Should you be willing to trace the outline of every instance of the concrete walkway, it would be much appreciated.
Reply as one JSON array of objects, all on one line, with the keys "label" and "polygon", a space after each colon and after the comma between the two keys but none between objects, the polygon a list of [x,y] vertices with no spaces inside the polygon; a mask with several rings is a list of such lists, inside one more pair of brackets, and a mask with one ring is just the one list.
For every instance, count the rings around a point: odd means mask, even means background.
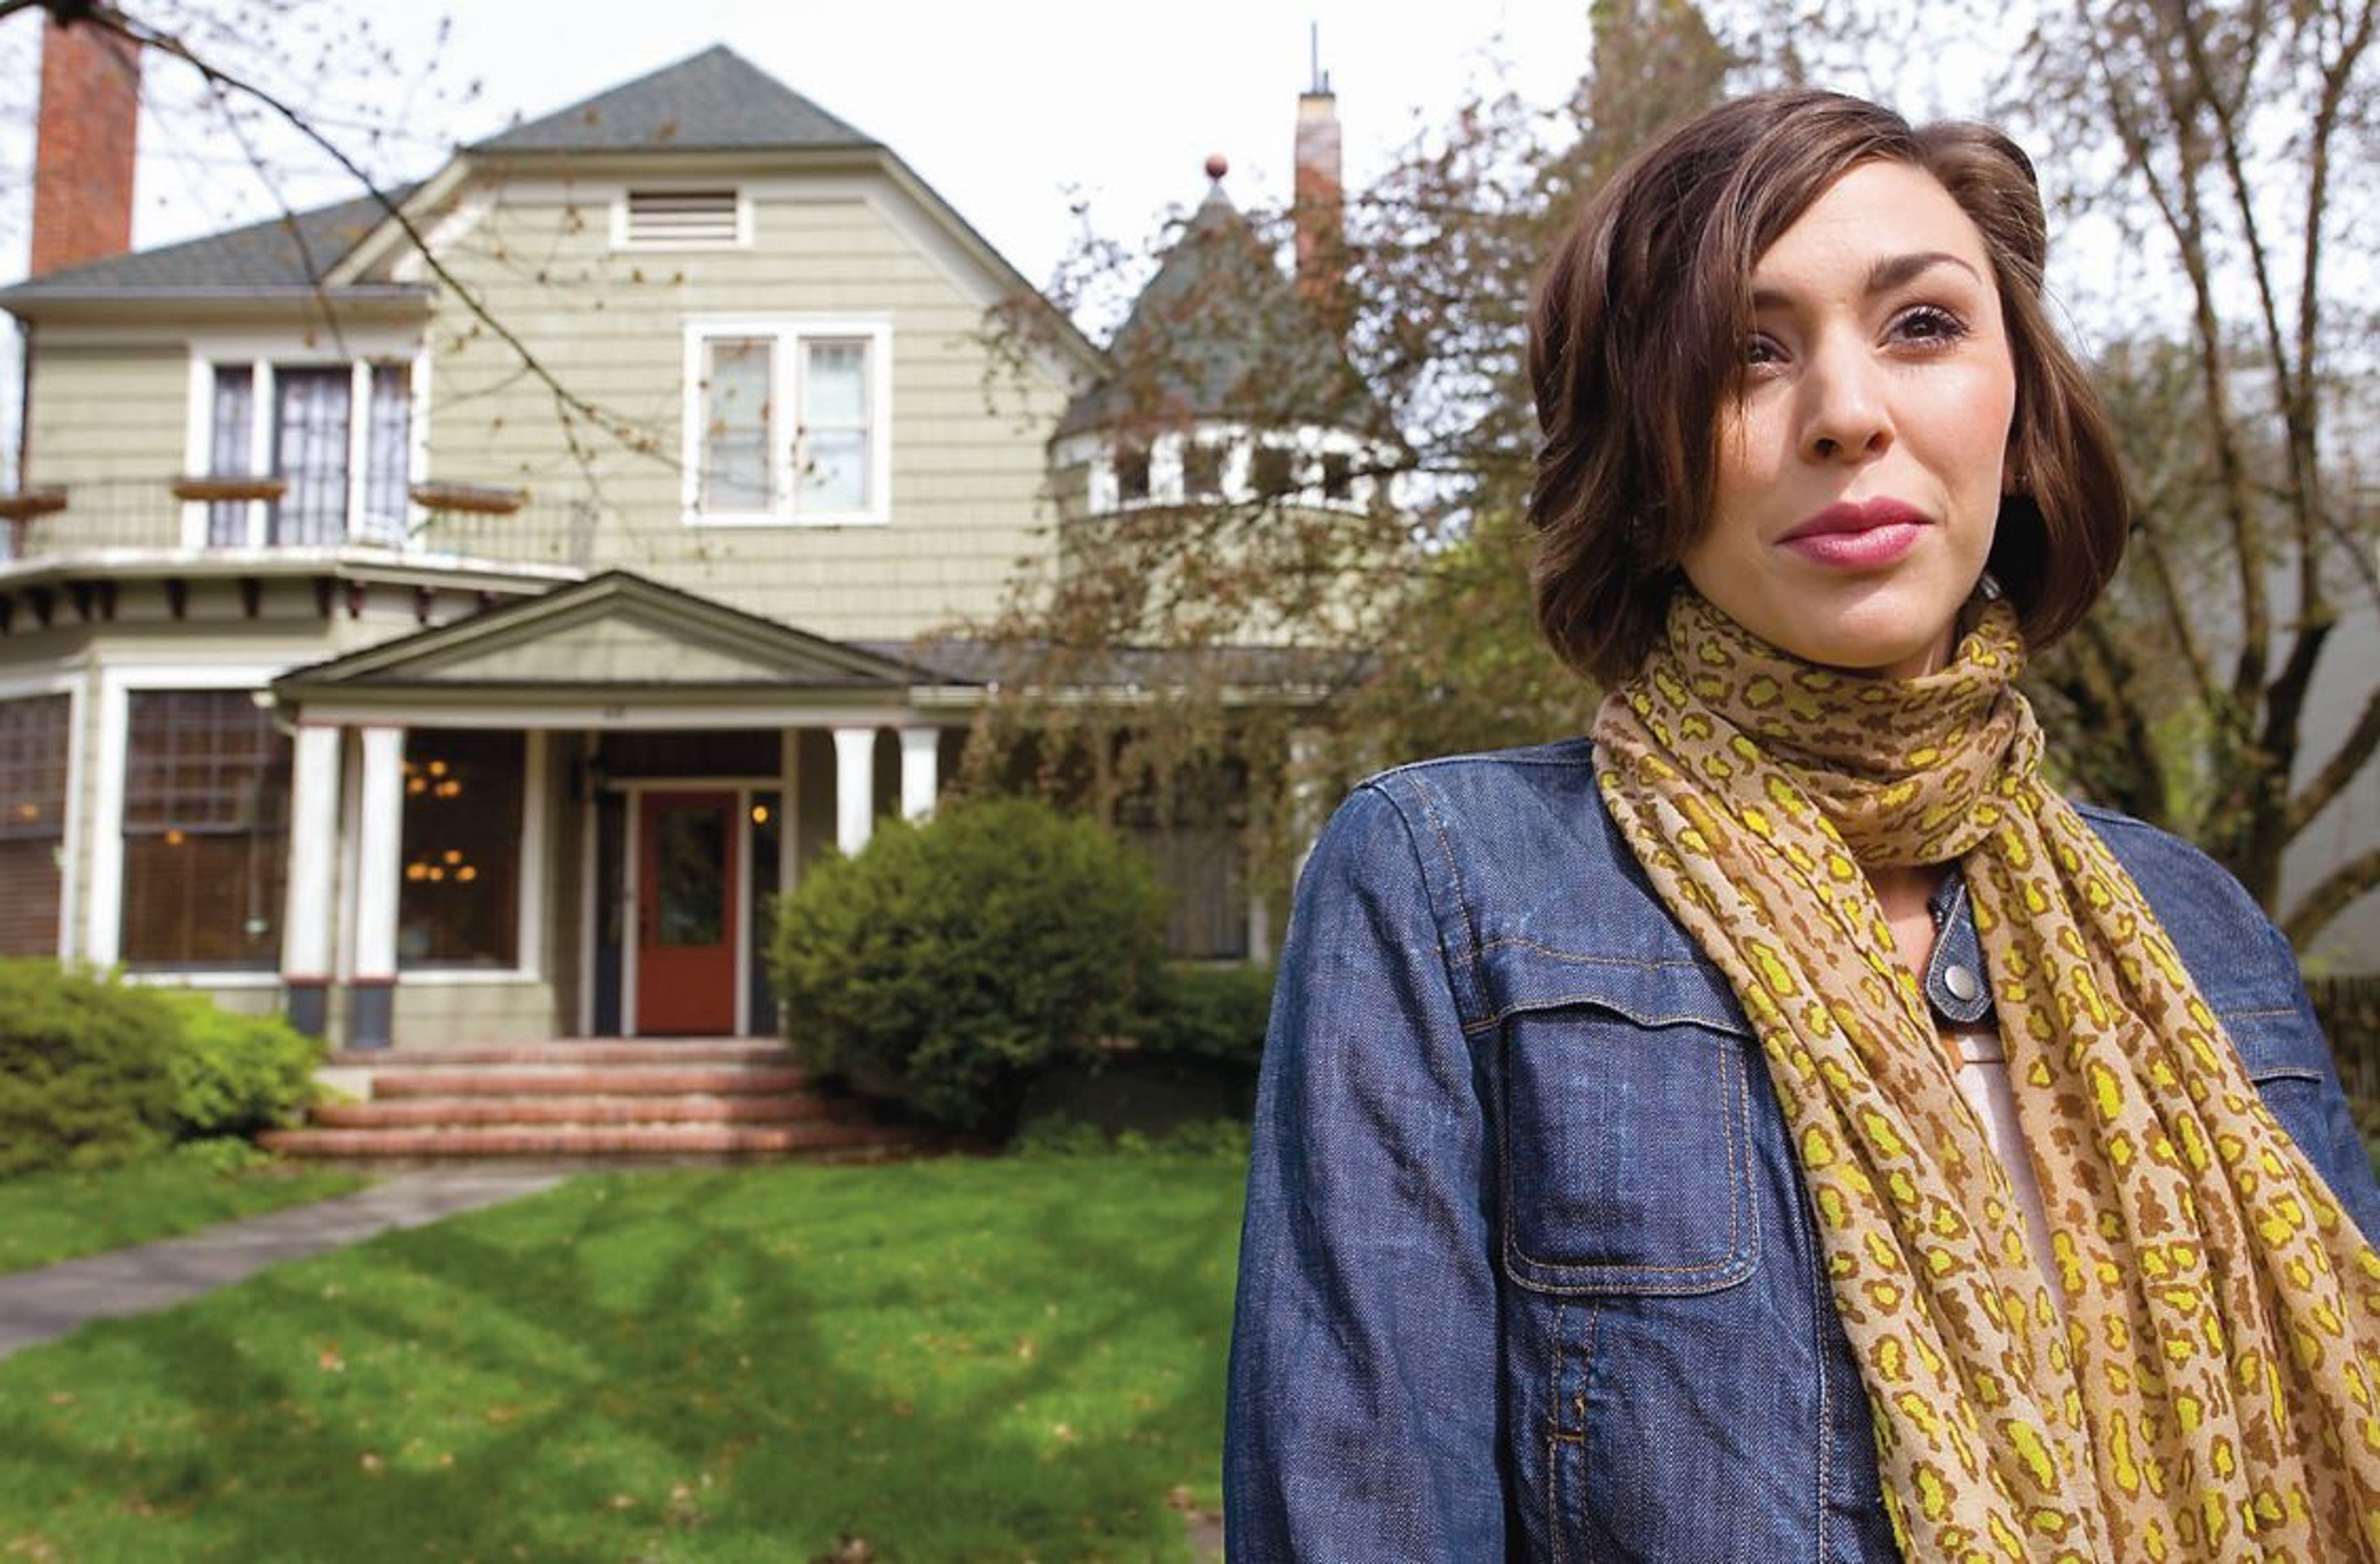
[{"label": "concrete walkway", "polygon": [[570,1175],[563,1170],[484,1165],[399,1174],[357,1193],[212,1227],[193,1234],[0,1277],[0,1359],[67,1332],[88,1320],[128,1316],[165,1307],[277,1264],[367,1240],[383,1231],[416,1227],[552,1187]]}]

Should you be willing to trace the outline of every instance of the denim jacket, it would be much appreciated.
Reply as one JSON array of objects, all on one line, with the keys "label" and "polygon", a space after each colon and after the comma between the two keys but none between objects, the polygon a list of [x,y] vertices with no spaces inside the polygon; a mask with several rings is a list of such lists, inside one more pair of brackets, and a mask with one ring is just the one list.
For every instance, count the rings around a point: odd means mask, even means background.
[{"label": "denim jacket", "polygon": [[[1803,1182],[1757,1046],[1724,979],[1665,908],[1606,814],[1585,742],[1408,766],[1360,786],[1321,837],[1300,884],[1263,1064],[1232,1354],[1225,1470],[1227,1535],[1238,1559],[1893,1559],[1860,1373],[1828,1294]],[[2143,890],[2273,1109],[2368,1235],[2380,1233],[2380,1200],[2289,947],[2236,882],[2193,848],[2126,817],[2091,808],[2084,815]],[[1926,987],[1954,1011],[1943,973],[1983,961],[1963,896],[1950,903]]]}]

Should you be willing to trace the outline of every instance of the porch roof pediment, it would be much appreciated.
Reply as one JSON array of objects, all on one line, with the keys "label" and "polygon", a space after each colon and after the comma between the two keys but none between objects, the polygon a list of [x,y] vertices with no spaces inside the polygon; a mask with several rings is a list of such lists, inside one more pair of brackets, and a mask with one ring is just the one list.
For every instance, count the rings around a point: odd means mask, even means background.
[{"label": "porch roof pediment", "polygon": [[613,572],[292,672],[274,682],[285,701],[403,691],[424,696],[496,689],[563,695],[568,692],[773,690],[901,697],[915,685],[947,682],[891,657],[813,635],[626,572]]}]

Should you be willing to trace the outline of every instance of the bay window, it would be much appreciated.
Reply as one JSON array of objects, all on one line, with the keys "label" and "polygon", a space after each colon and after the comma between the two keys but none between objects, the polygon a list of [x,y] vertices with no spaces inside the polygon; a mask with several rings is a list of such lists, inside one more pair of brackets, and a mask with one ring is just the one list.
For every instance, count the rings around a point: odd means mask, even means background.
[{"label": "bay window", "polygon": [[56,694],[0,701],[0,957],[58,954],[59,903],[63,887],[62,856],[69,747],[69,697]]},{"label": "bay window", "polygon": [[292,745],[247,690],[136,690],[129,694],[123,817],[122,958],[132,966],[273,970],[278,965],[285,866]]},{"label": "bay window", "polygon": [[889,464],[889,328],[880,321],[702,321],[687,327],[686,505],[689,521],[709,524],[870,523],[886,520]]}]

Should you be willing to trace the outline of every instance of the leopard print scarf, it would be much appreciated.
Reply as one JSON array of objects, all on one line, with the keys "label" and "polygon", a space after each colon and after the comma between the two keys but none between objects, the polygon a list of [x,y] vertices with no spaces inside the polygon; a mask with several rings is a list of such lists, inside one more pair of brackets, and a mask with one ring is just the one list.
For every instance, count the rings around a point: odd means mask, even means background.
[{"label": "leopard print scarf", "polygon": [[[1987,603],[1944,672],[1902,681],[1852,676],[1792,660],[1683,590],[1645,669],[1607,698],[1596,724],[1601,791],[1659,895],[1724,974],[1760,1038],[1816,1212],[1832,1295],[1863,1369],[1892,1525],[1907,1557],[1932,1559],[2380,1558],[2380,1261],[2268,1111],[2141,892],[2075,810],[2040,777],[2041,735],[2014,682],[2023,657],[2013,612]],[[2006,1171],[1960,1094],[1928,1009],[1862,867],[1961,863],[1989,967],[2022,1127],[2049,1215],[2052,1254],[2039,1266]]]}]

